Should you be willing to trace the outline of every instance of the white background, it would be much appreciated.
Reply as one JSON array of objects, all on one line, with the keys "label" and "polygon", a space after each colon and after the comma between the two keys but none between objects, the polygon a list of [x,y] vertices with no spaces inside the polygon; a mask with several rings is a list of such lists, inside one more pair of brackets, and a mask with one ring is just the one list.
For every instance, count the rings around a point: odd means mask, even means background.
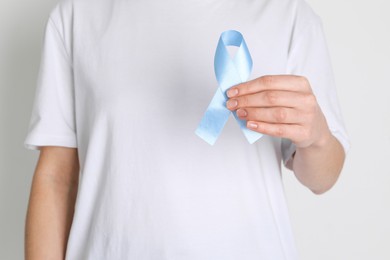
[{"label": "white background", "polygon": [[[291,172],[286,172],[284,176],[291,217],[299,251],[303,260],[390,260],[390,171],[389,167],[390,131],[390,5],[388,0],[308,0],[315,11],[322,17],[335,72],[340,102],[352,144],[343,172],[338,182],[332,190],[323,195],[314,195],[296,181]],[[32,175],[39,152],[27,151],[23,146],[31,111],[38,69],[44,27],[49,12],[56,2],[55,0],[0,0],[0,259],[10,260],[23,259],[24,222]]]}]

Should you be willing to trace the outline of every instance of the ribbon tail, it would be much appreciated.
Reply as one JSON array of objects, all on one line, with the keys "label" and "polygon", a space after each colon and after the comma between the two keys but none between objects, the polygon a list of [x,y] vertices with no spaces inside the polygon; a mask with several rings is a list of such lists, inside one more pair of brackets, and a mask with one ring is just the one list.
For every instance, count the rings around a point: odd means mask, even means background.
[{"label": "ribbon tail", "polygon": [[214,145],[218,137],[221,133],[225,125],[228,120],[231,111],[225,107],[226,99],[225,95],[222,92],[220,88],[218,88],[204,115],[195,132],[198,136],[211,145]]}]

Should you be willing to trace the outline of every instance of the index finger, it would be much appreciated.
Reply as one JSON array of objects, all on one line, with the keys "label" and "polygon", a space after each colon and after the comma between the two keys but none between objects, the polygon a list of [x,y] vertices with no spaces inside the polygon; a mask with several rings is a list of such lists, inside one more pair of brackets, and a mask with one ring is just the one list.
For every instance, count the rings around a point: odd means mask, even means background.
[{"label": "index finger", "polygon": [[268,90],[276,90],[293,91],[304,92],[311,91],[310,86],[308,81],[305,77],[293,75],[267,75],[242,83],[232,87],[227,91],[227,95],[229,98],[234,97],[246,95]]}]

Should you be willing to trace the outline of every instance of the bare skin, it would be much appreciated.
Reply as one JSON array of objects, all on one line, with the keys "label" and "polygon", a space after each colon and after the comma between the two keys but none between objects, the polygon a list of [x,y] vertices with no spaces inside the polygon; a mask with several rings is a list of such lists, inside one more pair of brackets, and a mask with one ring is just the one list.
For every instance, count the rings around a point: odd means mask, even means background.
[{"label": "bare skin", "polygon": [[77,149],[73,148],[50,146],[42,146],[34,174],[27,213],[26,219],[25,236],[25,260],[57,260],[64,259],[69,233],[73,218],[74,208],[77,192],[79,172],[79,165]]},{"label": "bare skin", "polygon": [[247,120],[247,127],[252,130],[272,136],[290,139],[297,147],[295,154],[288,164],[293,170],[298,180],[316,194],[321,194],[329,190],[336,182],[342,169],[345,158],[344,149],[336,138],[331,134],[325,118],[312,91],[309,81],[304,77],[289,75],[274,75],[261,77],[232,87],[227,93],[229,99],[226,104],[228,109],[237,111],[237,115],[242,119]]}]

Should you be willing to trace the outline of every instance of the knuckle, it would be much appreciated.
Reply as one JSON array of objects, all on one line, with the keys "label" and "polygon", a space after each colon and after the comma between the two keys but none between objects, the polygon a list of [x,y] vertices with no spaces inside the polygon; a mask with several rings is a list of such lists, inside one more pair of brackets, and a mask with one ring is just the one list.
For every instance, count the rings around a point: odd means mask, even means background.
[{"label": "knuckle", "polygon": [[274,79],[275,78],[271,75],[266,75],[268,76],[264,76],[260,78],[259,78],[262,84],[267,85],[269,85],[273,83]]},{"label": "knuckle", "polygon": [[262,114],[261,109],[255,108],[250,108],[252,109],[247,109],[248,111],[248,118],[250,118],[257,121],[261,120],[263,117],[263,112]]},{"label": "knuckle", "polygon": [[246,107],[249,103],[248,97],[246,96],[242,96],[242,97],[238,99],[238,107]]},{"label": "knuckle", "polygon": [[274,116],[277,122],[285,122],[286,120],[287,115],[287,111],[286,110],[282,108],[279,108],[275,110],[275,114]]},{"label": "knuckle", "polygon": [[243,94],[250,93],[252,88],[252,84],[246,83],[247,84],[243,83],[245,84],[241,85],[241,90],[242,90],[241,94]]},{"label": "knuckle", "polygon": [[265,93],[265,97],[267,101],[270,105],[276,105],[278,101],[278,95],[275,93],[277,92],[269,91]]},{"label": "knuckle", "polygon": [[303,122],[306,123],[310,124],[312,121],[314,116],[314,112],[311,110],[309,110],[305,112],[301,115],[303,116],[301,117]]},{"label": "knuckle", "polygon": [[281,126],[277,126],[275,129],[275,135],[278,136],[283,136],[285,132],[285,129]]},{"label": "knuckle", "polygon": [[306,106],[313,107],[315,106],[317,102],[316,97],[312,94],[306,94],[304,97],[304,102]]},{"label": "knuckle", "polygon": [[312,109],[311,109],[307,112],[307,116],[310,121],[312,121],[318,113],[318,106],[313,106]]}]

